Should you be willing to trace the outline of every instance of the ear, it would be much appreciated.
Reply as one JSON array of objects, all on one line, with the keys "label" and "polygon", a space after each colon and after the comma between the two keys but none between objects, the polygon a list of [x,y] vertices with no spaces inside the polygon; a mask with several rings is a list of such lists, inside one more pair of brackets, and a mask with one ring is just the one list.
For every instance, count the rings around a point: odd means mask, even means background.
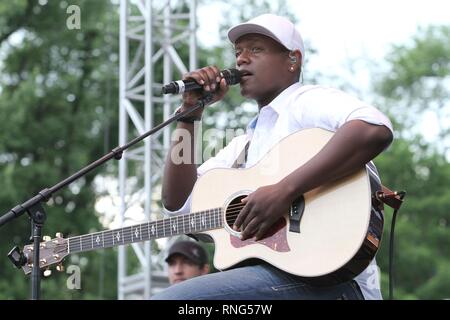
[{"label": "ear", "polygon": [[297,61],[297,56],[296,58],[295,54],[291,54],[290,52],[289,56],[291,65],[292,64],[295,65]]},{"label": "ear", "polygon": [[298,50],[294,50],[289,53],[290,71],[293,72],[294,72],[300,69],[302,64],[302,56],[300,51]]},{"label": "ear", "polygon": [[206,264],[202,267],[201,274],[203,275],[209,273],[210,268],[209,265],[210,264]]}]

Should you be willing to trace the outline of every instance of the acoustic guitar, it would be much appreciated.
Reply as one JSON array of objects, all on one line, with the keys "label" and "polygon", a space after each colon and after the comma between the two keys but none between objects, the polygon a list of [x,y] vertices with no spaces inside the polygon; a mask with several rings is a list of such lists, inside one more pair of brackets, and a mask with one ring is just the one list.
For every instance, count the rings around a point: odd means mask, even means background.
[{"label": "acoustic guitar", "polygon": [[[308,283],[320,285],[330,285],[350,280],[363,271],[374,257],[380,245],[383,227],[383,211],[372,203],[374,199],[373,194],[381,188],[367,166],[347,177],[325,185],[299,196],[285,215],[276,222],[263,239],[256,241],[249,239],[241,242],[238,233],[231,228],[242,207],[241,199],[261,186],[276,183],[315,156],[331,138],[333,133],[322,129],[314,128],[299,131],[284,138],[274,147],[254,166],[244,169],[221,168],[209,170],[197,180],[192,192],[192,213],[170,217],[117,229],[103,231],[67,238],[60,236],[40,244],[40,267],[44,268],[61,262],[69,254],[122,245],[183,234],[193,234],[203,240],[208,239],[215,243],[214,266],[221,271],[250,261],[261,260],[289,273],[303,278]],[[32,245],[26,245],[23,251],[28,261],[22,268],[26,274],[30,273],[33,265]]]}]

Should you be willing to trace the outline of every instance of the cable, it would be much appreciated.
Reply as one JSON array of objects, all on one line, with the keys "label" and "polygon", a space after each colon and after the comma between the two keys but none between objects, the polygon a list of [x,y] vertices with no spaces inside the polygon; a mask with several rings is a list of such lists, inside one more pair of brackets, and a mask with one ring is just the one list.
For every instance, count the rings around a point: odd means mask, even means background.
[{"label": "cable", "polygon": [[[389,300],[393,300],[394,298],[393,287],[394,289],[394,237],[395,225],[397,214],[399,208],[394,210],[391,223],[390,235],[389,252]],[[406,192],[405,191],[401,191],[397,193],[402,201],[406,194]]]}]

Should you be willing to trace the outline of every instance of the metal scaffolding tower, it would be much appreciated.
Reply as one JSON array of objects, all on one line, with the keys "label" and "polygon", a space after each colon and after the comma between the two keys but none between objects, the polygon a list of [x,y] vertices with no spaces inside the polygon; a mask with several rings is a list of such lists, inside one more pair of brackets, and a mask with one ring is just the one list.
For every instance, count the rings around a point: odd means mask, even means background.
[{"label": "metal scaffolding tower", "polygon": [[[178,76],[189,71],[176,49],[185,48],[189,53],[189,70],[196,69],[196,27],[196,0],[177,1],[173,0],[120,0],[120,55],[119,124],[119,144],[123,145],[136,136],[144,133],[154,126],[154,120],[157,116],[162,120],[168,118],[180,101],[179,97],[158,96],[161,85],[172,81],[174,74]],[[146,139],[144,145],[125,152],[123,158],[119,163],[120,225],[123,226],[140,222],[130,217],[136,216],[136,208],[144,208],[140,215],[146,220],[160,218],[161,209],[157,205],[160,195],[159,189],[165,155],[170,144],[170,132],[168,127],[164,132]],[[161,276],[162,267],[155,264],[161,259],[152,254],[150,241],[143,243],[134,243],[131,247],[120,246],[118,253],[118,299],[140,298],[147,299],[165,281]],[[156,82],[157,75],[162,72],[161,84]],[[136,261],[131,269],[130,262]]]}]

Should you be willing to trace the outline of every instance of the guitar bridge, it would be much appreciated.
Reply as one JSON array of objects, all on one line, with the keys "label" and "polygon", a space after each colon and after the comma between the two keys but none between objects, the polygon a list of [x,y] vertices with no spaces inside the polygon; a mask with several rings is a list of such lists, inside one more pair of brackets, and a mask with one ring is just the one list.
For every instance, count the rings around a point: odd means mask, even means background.
[{"label": "guitar bridge", "polygon": [[298,198],[292,203],[289,218],[290,216],[290,224],[289,231],[294,232],[300,233],[300,223],[304,212],[305,206],[304,196],[303,195]]}]

